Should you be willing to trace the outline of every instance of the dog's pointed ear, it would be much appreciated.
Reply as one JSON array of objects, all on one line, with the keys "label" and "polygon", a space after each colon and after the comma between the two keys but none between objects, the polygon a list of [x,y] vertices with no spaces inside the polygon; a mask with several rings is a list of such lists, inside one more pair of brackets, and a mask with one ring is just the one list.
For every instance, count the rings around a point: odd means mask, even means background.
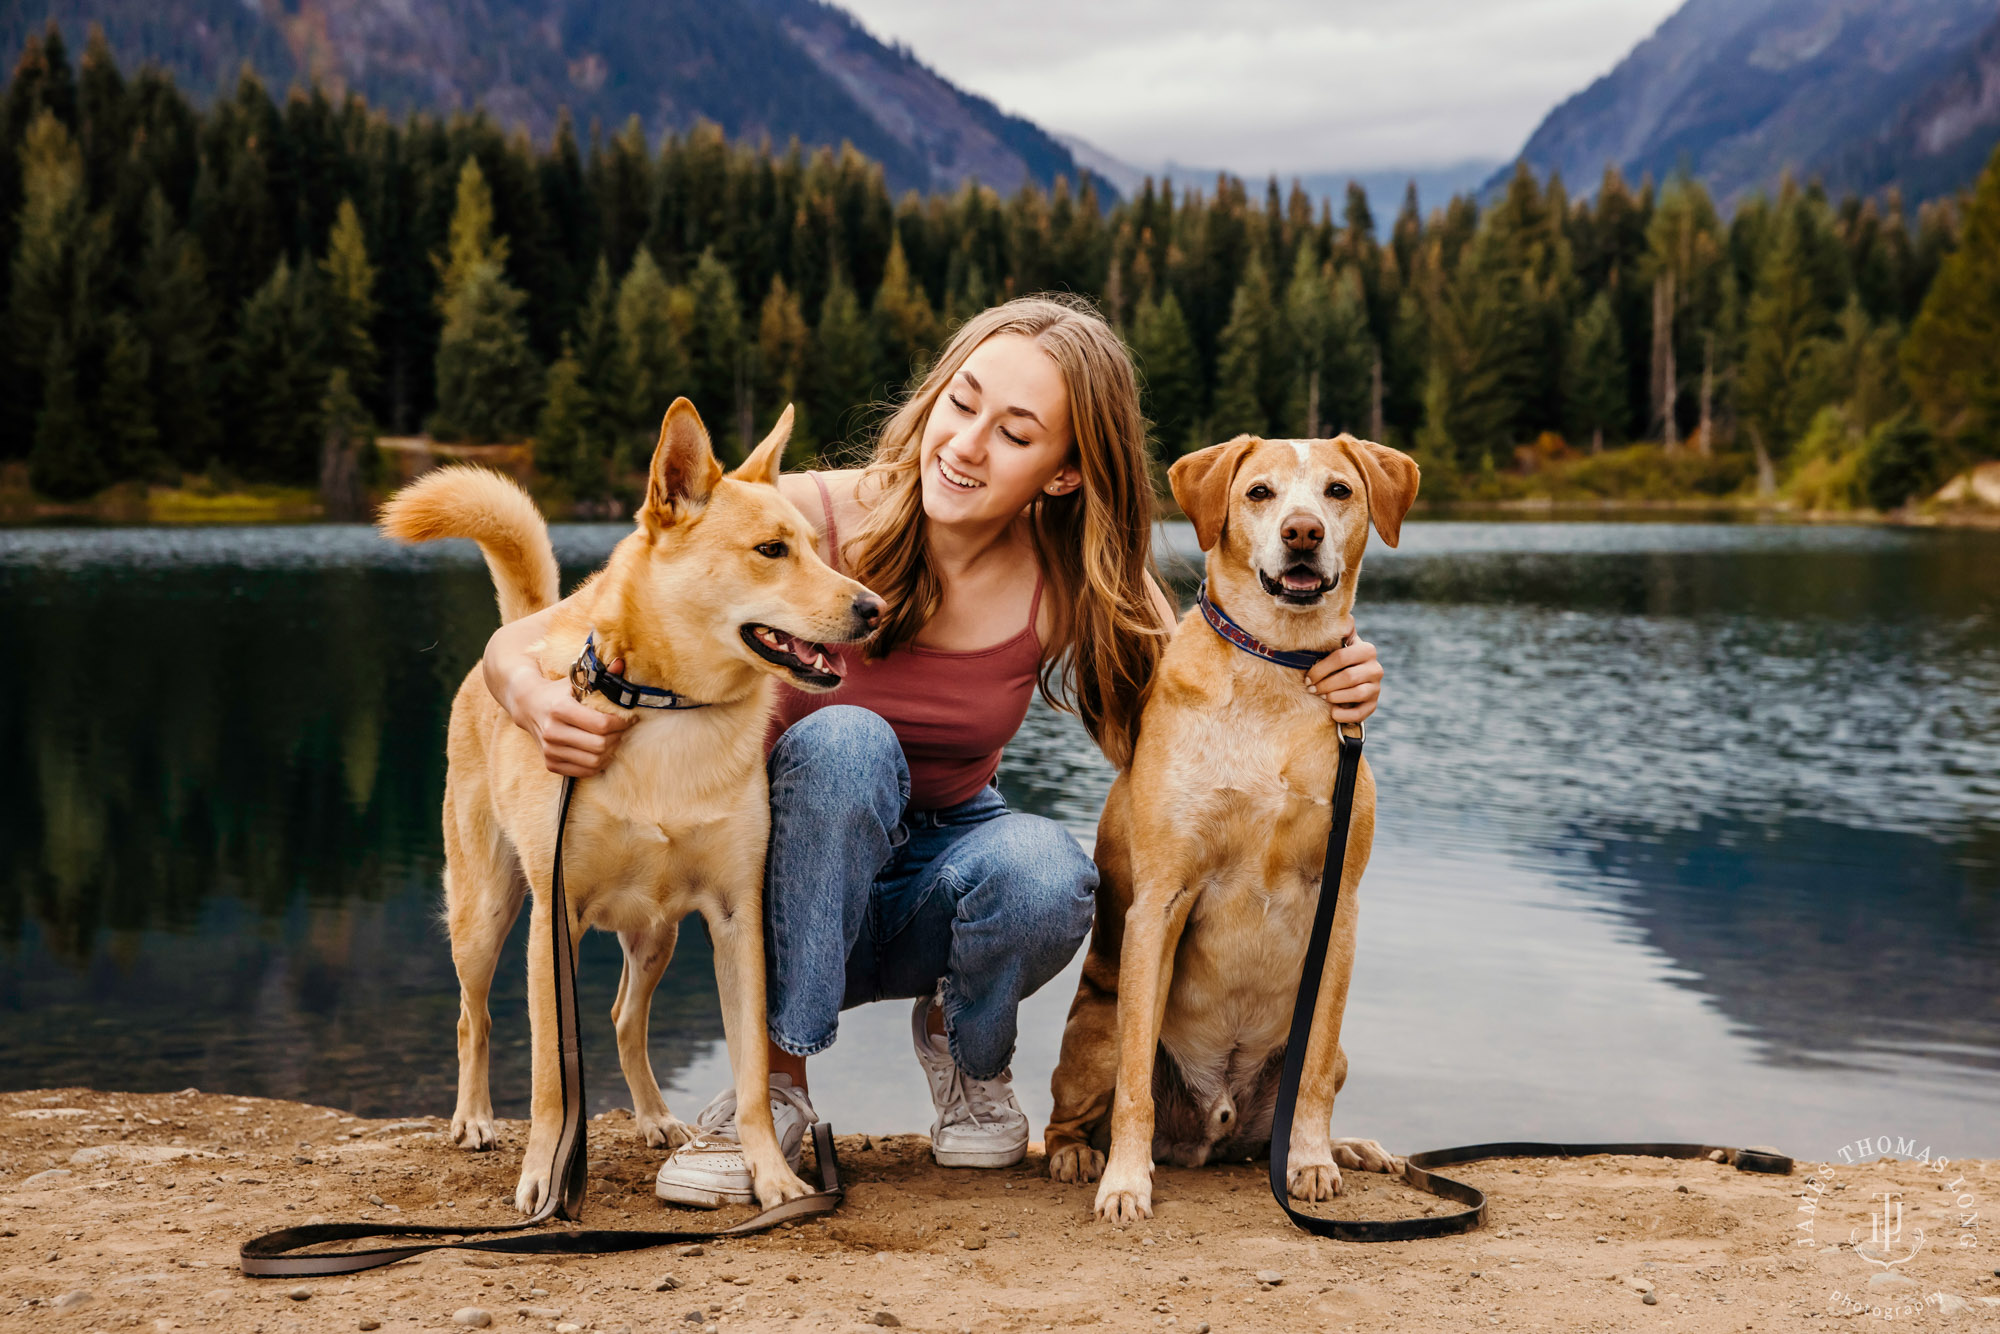
[{"label": "dog's pointed ear", "polygon": [[1401,525],[1418,492],[1420,467],[1408,454],[1380,444],[1347,436],[1345,442],[1367,483],[1369,512],[1373,526],[1390,548],[1398,547]]},{"label": "dog's pointed ear", "polygon": [[1177,460],[1169,469],[1168,480],[1177,504],[1193,523],[1201,549],[1206,552],[1215,546],[1225,526],[1231,485],[1242,460],[1258,442],[1256,438],[1246,435],[1201,450]]},{"label": "dog's pointed ear", "polygon": [[793,428],[794,410],[789,403],[770,432],[745,461],[730,474],[734,479],[776,486],[779,476],[781,455]]},{"label": "dog's pointed ear", "polygon": [[704,502],[724,474],[713,453],[710,438],[693,404],[684,397],[676,399],[665,414],[650,468],[646,495],[639,518],[650,537],[655,537]]}]

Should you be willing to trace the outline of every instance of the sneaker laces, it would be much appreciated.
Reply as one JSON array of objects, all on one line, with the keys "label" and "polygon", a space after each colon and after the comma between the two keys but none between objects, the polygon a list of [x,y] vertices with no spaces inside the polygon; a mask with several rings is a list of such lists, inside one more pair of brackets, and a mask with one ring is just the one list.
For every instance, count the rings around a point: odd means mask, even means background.
[{"label": "sneaker laces", "polygon": [[947,1100],[943,1124],[947,1126],[969,1122],[978,1126],[1003,1123],[1013,1115],[1021,1115],[1011,1084],[1011,1068],[992,1079],[975,1079],[969,1076],[953,1060],[946,1089]]},{"label": "sneaker laces", "polygon": [[[738,1100],[733,1085],[717,1095],[698,1115],[693,1126],[694,1134],[684,1148],[735,1148],[740,1146],[740,1133],[737,1126]],[[787,1077],[784,1083],[771,1082],[768,1087],[770,1098],[793,1106],[804,1124],[815,1123],[819,1119],[805,1091],[792,1084]]]}]

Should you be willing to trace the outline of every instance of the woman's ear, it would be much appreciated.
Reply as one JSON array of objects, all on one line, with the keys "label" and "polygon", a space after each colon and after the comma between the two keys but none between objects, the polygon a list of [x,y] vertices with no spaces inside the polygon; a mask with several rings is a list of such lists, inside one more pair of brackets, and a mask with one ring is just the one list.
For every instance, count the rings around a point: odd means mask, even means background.
[{"label": "woman's ear", "polygon": [[1202,551],[1211,550],[1219,540],[1226,525],[1230,488],[1237,470],[1248,453],[1258,443],[1257,438],[1245,435],[1201,450],[1177,460],[1169,469],[1168,478],[1176,502],[1194,525]]},{"label": "woman's ear", "polygon": [[1082,487],[1082,478],[1080,468],[1073,462],[1066,462],[1043,487],[1044,494],[1055,497],[1071,494]]}]

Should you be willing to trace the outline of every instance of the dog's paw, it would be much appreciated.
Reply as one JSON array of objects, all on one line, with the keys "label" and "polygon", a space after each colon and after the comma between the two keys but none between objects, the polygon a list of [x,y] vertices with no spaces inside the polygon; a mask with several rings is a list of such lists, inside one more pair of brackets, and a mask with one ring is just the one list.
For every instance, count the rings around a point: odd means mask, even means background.
[{"label": "dog's paw", "polygon": [[524,1215],[533,1215],[547,1199],[551,1190],[551,1180],[545,1154],[539,1155],[529,1154],[530,1163],[539,1161],[543,1165],[525,1167],[519,1180],[515,1197],[515,1208]]},{"label": "dog's paw", "polygon": [[788,1167],[781,1164],[775,1171],[753,1171],[753,1188],[761,1208],[769,1209],[781,1203],[814,1193],[813,1188]]},{"label": "dog's paw", "polygon": [[636,1129],[643,1143],[649,1147],[656,1148],[676,1149],[694,1137],[692,1129],[671,1113],[663,1112],[658,1114],[644,1114],[635,1116]]},{"label": "dog's paw", "polygon": [[1390,1153],[1374,1140],[1355,1138],[1338,1138],[1332,1141],[1333,1158],[1340,1166],[1350,1169],[1401,1175],[1405,1166],[1403,1159]]},{"label": "dog's paw", "polygon": [[488,1111],[484,1113],[455,1113],[451,1127],[452,1142],[462,1148],[473,1151],[486,1151],[495,1147],[497,1136],[492,1114]]},{"label": "dog's paw", "polygon": [[1343,1181],[1339,1167],[1331,1163],[1289,1165],[1287,1176],[1287,1193],[1294,1199],[1310,1202],[1331,1200],[1341,1193]]},{"label": "dog's paw", "polygon": [[1071,1141],[1057,1146],[1048,1155],[1048,1173],[1054,1181],[1069,1183],[1086,1183],[1097,1180],[1102,1175],[1106,1156],[1086,1143]]},{"label": "dog's paw", "polygon": [[1094,1206],[1095,1215],[1100,1221],[1117,1225],[1131,1224],[1152,1217],[1151,1192],[1151,1171],[1149,1166],[1143,1173],[1114,1170],[1106,1172],[1098,1190]]}]

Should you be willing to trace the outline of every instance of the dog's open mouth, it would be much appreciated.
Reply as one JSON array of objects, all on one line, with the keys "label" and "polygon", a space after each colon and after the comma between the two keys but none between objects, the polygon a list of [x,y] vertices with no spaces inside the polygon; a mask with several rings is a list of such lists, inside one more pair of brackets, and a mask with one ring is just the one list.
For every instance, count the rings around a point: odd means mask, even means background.
[{"label": "dog's open mouth", "polygon": [[799,683],[822,689],[830,689],[839,685],[844,678],[846,666],[837,649],[793,635],[764,624],[746,624],[740,628],[740,634],[746,644],[762,658],[786,669]]},{"label": "dog's open mouth", "polygon": [[1338,577],[1326,578],[1318,571],[1301,563],[1288,567],[1277,579],[1259,569],[1259,577],[1265,592],[1285,602],[1296,605],[1312,605],[1338,584]]}]

